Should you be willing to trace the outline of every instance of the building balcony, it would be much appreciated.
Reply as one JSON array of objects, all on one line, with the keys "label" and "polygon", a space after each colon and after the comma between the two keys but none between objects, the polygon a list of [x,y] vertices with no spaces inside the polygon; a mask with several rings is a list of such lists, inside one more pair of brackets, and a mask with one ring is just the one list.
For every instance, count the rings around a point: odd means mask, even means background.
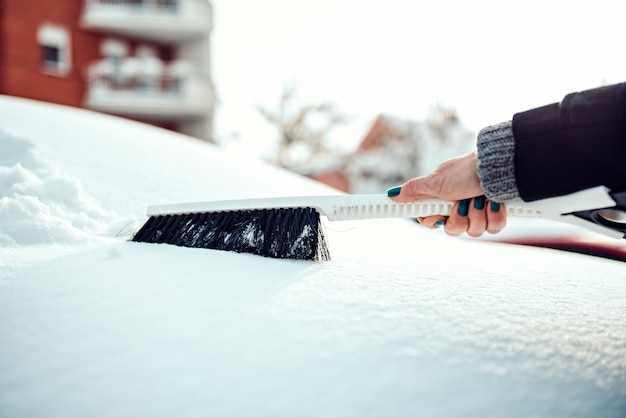
[{"label": "building balcony", "polygon": [[119,61],[104,60],[96,62],[89,67],[85,106],[92,110],[150,121],[163,121],[172,122],[208,118],[212,113],[214,105],[213,89],[210,80],[194,72],[187,62],[178,62],[168,65],[154,65],[157,61],[148,62],[147,66],[138,59],[127,58]]},{"label": "building balcony", "polygon": [[113,34],[118,34],[139,39],[146,39],[161,42],[182,42],[208,35],[211,29],[211,6],[208,0],[85,0],[83,12],[81,18],[81,25],[84,29]]}]

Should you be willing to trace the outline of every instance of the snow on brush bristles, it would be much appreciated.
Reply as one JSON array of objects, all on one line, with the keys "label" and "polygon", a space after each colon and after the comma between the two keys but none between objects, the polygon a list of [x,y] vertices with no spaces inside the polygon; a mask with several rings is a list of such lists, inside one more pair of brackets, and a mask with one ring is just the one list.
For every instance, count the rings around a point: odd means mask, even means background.
[{"label": "snow on brush bristles", "polygon": [[280,209],[263,209],[164,215],[152,216],[135,235],[132,240],[138,242],[163,243],[186,247],[213,249],[260,255],[265,257],[321,261],[328,261],[330,257],[319,214],[314,208],[282,208]]}]

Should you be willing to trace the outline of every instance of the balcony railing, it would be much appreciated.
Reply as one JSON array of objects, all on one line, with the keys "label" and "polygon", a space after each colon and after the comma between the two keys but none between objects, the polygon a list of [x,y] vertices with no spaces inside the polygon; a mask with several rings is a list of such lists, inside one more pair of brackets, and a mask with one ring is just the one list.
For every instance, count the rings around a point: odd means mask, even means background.
[{"label": "balcony railing", "polygon": [[211,29],[211,7],[208,0],[86,0],[80,24],[87,29],[112,33],[116,33],[137,38],[169,42],[182,42],[207,35]]},{"label": "balcony railing", "polygon": [[214,105],[213,89],[209,80],[196,73],[185,63],[176,63],[160,68],[154,65],[141,67],[138,62],[131,59],[126,59],[119,62],[104,60],[92,64],[88,70],[88,88],[86,100],[86,106],[91,109],[119,115],[137,117],[149,120],[177,121],[208,117]]},{"label": "balcony railing", "polygon": [[182,0],[88,0],[87,3],[89,7],[100,6],[122,7],[131,8],[136,12],[157,12],[176,13]]}]

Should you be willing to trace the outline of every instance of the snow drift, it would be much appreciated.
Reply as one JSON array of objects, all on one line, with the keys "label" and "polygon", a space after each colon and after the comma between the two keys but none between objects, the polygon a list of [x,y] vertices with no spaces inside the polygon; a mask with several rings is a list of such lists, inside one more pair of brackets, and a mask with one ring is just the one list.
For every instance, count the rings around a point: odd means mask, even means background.
[{"label": "snow drift", "polygon": [[539,249],[455,239],[396,220],[326,224],[333,261],[320,263],[268,259],[251,255],[128,242],[129,235],[143,222],[146,205],[189,201],[287,195],[333,193],[321,185],[177,134],[112,117],[0,96],[0,417],[103,417],[170,416],[260,417],[475,416],[544,417],[575,416],[618,417],[626,415],[626,276],[623,263]]}]

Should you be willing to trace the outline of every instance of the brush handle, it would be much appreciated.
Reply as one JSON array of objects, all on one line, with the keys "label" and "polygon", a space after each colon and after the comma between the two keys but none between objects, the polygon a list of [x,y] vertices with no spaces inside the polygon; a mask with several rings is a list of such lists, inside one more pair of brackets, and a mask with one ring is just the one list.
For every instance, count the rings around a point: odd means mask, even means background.
[{"label": "brush handle", "polygon": [[[314,207],[324,214],[331,220],[345,220],[408,217],[419,217],[435,215],[449,216],[454,202],[433,198],[427,198],[405,203],[398,203],[383,195],[341,195],[337,196],[329,196],[311,197],[306,206]],[[615,206],[615,202],[604,187],[598,187],[567,195],[528,203],[518,199],[504,202],[507,214],[509,216],[536,218],[550,218],[574,212]]]},{"label": "brush handle", "polygon": [[[605,187],[596,187],[567,195],[528,203],[520,200],[512,200],[505,202],[507,216],[547,219],[576,225],[613,238],[626,238],[624,225],[609,225],[593,216],[580,217],[580,213],[615,207],[616,203]],[[347,195],[345,196],[330,196],[313,198],[309,205],[326,215],[329,220],[348,220],[386,218],[419,217],[438,215],[449,216],[454,202],[431,198],[417,200],[413,202],[401,203],[391,201],[387,196],[373,195]]]}]

